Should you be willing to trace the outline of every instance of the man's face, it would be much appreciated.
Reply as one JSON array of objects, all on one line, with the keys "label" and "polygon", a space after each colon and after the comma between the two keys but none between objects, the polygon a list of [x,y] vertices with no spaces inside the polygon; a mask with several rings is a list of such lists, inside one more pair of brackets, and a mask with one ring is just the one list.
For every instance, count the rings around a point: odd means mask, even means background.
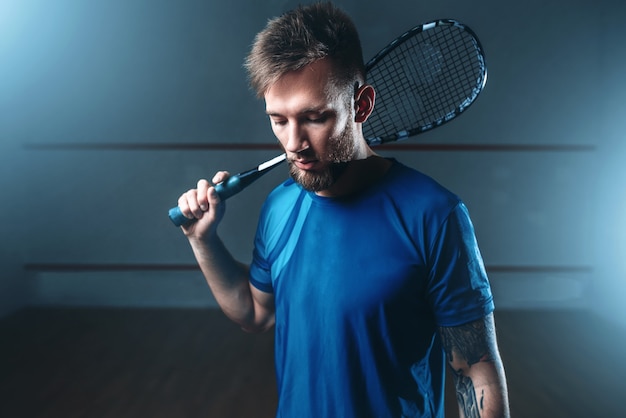
[{"label": "man's face", "polygon": [[355,158],[355,128],[352,96],[348,94],[341,94],[333,89],[333,85],[330,81],[331,65],[328,60],[320,60],[298,71],[285,74],[265,92],[266,112],[270,118],[273,131],[287,154],[292,177],[306,189],[318,192],[329,188],[340,174],[345,163]]}]

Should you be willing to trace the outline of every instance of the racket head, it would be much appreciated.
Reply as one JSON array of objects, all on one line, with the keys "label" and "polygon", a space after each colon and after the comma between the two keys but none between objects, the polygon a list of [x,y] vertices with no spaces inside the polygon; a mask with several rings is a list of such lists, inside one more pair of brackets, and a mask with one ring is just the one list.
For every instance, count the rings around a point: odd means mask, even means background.
[{"label": "racket head", "polygon": [[369,145],[375,145],[405,139],[437,127],[457,117],[471,105],[485,86],[487,79],[487,68],[483,49],[476,35],[469,27],[453,19],[441,19],[414,27],[394,40],[369,61],[366,65],[367,83],[373,86],[377,93],[374,111],[363,126],[364,135]]}]

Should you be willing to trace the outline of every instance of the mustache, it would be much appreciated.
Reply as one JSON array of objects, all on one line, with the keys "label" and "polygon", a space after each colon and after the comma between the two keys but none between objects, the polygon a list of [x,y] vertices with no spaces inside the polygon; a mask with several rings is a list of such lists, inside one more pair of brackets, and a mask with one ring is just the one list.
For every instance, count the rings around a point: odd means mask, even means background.
[{"label": "mustache", "polygon": [[310,145],[308,145],[298,150],[293,152],[287,151],[283,145],[280,141],[277,141],[280,147],[287,155],[287,161],[293,161],[297,159],[297,157],[302,156],[310,156],[316,154],[310,150]]},{"label": "mustache", "polygon": [[311,159],[312,157],[315,159],[319,159],[314,151],[308,146],[294,152],[287,152],[287,160],[291,162],[299,160],[304,158],[307,159]]}]

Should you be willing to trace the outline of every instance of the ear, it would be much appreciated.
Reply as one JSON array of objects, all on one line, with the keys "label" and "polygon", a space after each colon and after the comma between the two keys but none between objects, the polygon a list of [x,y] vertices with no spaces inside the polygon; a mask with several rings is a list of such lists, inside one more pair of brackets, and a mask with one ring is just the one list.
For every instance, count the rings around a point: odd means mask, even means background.
[{"label": "ear", "polygon": [[370,85],[365,84],[358,88],[355,94],[355,122],[360,123],[365,122],[374,109],[375,99],[375,92],[374,88]]}]

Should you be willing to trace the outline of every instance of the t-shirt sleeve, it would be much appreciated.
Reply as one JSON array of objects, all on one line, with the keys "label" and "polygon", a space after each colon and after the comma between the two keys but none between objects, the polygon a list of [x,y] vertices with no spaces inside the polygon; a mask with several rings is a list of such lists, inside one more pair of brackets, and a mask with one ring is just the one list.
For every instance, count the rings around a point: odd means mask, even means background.
[{"label": "t-shirt sleeve", "polygon": [[450,213],[441,226],[432,245],[430,253],[430,268],[428,284],[428,299],[432,307],[438,326],[455,326],[476,320],[493,311],[494,305],[490,286],[476,239],[474,229],[467,208],[463,203],[459,202]]}]

